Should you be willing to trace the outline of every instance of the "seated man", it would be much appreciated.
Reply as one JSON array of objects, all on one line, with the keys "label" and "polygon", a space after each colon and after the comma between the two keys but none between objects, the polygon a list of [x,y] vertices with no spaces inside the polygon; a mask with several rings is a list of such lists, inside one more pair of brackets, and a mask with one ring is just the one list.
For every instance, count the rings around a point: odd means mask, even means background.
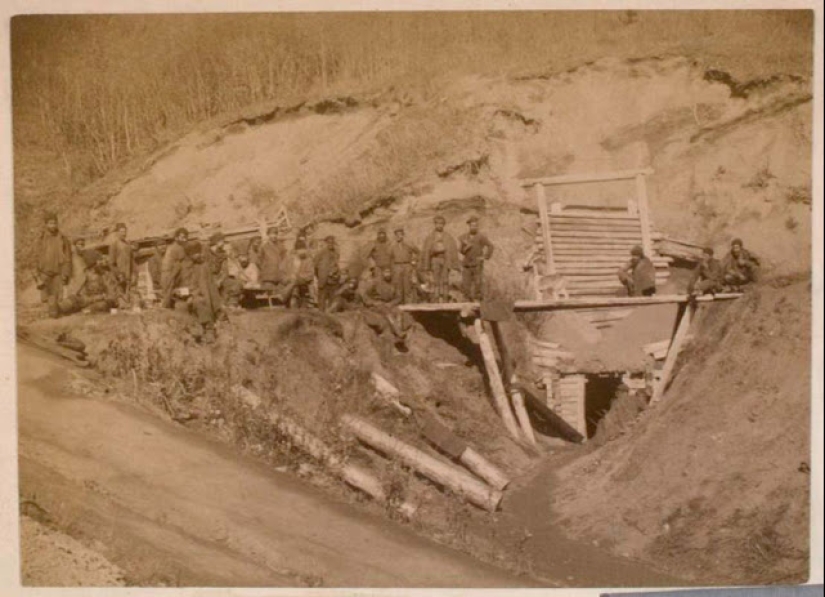
[{"label": "seated man", "polygon": [[305,244],[296,247],[295,261],[293,266],[294,274],[294,286],[292,295],[291,306],[299,308],[307,308],[315,304],[313,284],[315,279],[314,264],[310,258]]},{"label": "seated man", "polygon": [[651,260],[645,256],[642,247],[637,245],[631,249],[631,260],[618,270],[618,277],[627,290],[627,295],[633,297],[650,296],[655,295],[656,291],[655,282],[655,268]]},{"label": "seated man", "polygon": [[759,260],[751,253],[743,248],[743,241],[737,237],[731,243],[731,247],[730,251],[721,264],[723,275],[723,283],[733,291],[737,291],[741,289],[740,287],[756,280],[759,267]]},{"label": "seated man", "polygon": [[363,305],[359,291],[357,278],[347,276],[340,287],[334,293],[327,307],[327,311],[331,313],[336,313],[354,309]]},{"label": "seated man", "polygon": [[102,313],[118,306],[118,282],[109,267],[107,258],[94,251],[86,254],[86,268],[84,282],[76,293],[61,301],[59,305],[61,314],[75,313],[81,311],[87,311],[93,313]]},{"label": "seated man", "polygon": [[182,278],[188,294],[185,298],[189,311],[195,315],[202,330],[201,341],[208,344],[215,341],[215,324],[222,312],[222,304],[220,296],[212,275],[210,264],[205,258],[203,249],[200,243],[196,241],[190,241],[185,246],[187,261],[184,267]]},{"label": "seated man", "polygon": [[688,286],[688,294],[695,296],[700,296],[704,294],[714,294],[720,291],[722,287],[722,268],[720,262],[713,257],[714,253],[713,249],[708,247],[703,250],[703,255],[702,260],[697,266],[694,271]]},{"label": "seated man", "polygon": [[404,346],[408,327],[405,317],[405,313],[395,310],[401,301],[400,295],[392,277],[392,269],[384,268],[363,287],[361,294],[361,300],[368,309],[365,313],[365,320],[368,326],[374,329],[380,336],[385,332],[388,328],[395,338],[396,344]]}]

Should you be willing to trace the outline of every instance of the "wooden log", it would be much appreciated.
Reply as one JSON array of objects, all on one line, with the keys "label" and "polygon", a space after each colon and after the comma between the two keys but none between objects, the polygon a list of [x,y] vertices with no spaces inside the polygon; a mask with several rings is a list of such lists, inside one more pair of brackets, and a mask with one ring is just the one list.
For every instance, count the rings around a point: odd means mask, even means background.
[{"label": "wooden log", "polygon": [[395,458],[439,484],[462,496],[472,503],[492,512],[496,510],[502,498],[502,493],[470,475],[465,471],[447,462],[438,459],[386,433],[360,418],[350,415],[344,415],[341,419],[342,426],[356,436],[359,440],[383,453]]},{"label": "wooden log", "polygon": [[497,467],[472,448],[464,441],[430,415],[423,415],[424,424],[422,428],[422,433],[427,440],[452,459],[456,460],[477,476],[499,491],[503,490],[510,482],[509,478]]},{"label": "wooden log", "polygon": [[620,242],[627,240],[639,240],[643,237],[640,232],[632,231],[593,231],[571,230],[559,230],[554,228],[552,232],[553,238],[559,242],[565,242],[565,239],[571,238],[578,239],[616,239]]},{"label": "wooden log", "polygon": [[641,231],[641,222],[637,219],[593,219],[585,217],[557,217],[551,213],[550,218],[551,226],[555,229],[580,229],[584,230],[589,229],[597,231],[604,230],[628,230]]},{"label": "wooden log", "polygon": [[512,364],[512,359],[503,334],[501,329],[501,325],[499,321],[490,321],[489,324],[493,333],[493,338],[500,354],[502,365],[502,370],[510,398],[510,402],[515,413],[520,430],[523,436],[530,444],[535,446],[537,444],[530,421],[524,406],[523,398],[518,389],[514,384],[516,382],[515,373]]},{"label": "wooden log", "polygon": [[670,345],[661,374],[661,380],[656,385],[654,389],[654,393],[651,399],[651,404],[657,403],[662,397],[669,383],[675,363],[684,342],[688,334],[691,322],[696,308],[694,304],[689,302],[685,307],[677,328]]},{"label": "wooden log", "polygon": [[654,171],[651,169],[633,169],[610,172],[569,174],[551,177],[528,178],[521,181],[521,185],[525,187],[539,184],[551,186],[553,185],[611,181],[632,179],[641,174],[650,174]]},{"label": "wooden log", "polygon": [[560,344],[543,340],[538,339],[532,336],[528,336],[528,342],[536,346],[545,348],[554,349],[560,348]]},{"label": "wooden log", "polygon": [[559,436],[568,441],[576,443],[581,443],[584,439],[583,435],[570,425],[561,417],[546,405],[545,401],[538,397],[536,393],[526,385],[522,384],[520,388],[525,399],[525,406],[539,415]]},{"label": "wooden log", "polygon": [[475,326],[491,390],[497,410],[509,434],[516,440],[520,439],[521,433],[511,410],[497,363],[491,342],[485,331],[481,319],[476,319]]}]

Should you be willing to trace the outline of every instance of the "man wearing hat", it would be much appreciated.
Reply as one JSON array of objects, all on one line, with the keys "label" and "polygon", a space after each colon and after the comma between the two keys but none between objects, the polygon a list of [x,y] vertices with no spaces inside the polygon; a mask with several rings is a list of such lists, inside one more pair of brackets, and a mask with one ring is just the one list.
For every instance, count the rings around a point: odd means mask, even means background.
[{"label": "man wearing hat", "polygon": [[703,249],[702,259],[695,269],[688,285],[688,294],[695,296],[700,296],[704,294],[714,294],[720,291],[723,283],[723,272],[720,262],[714,258],[714,252],[712,248],[707,247]]},{"label": "man wearing hat", "polygon": [[222,303],[218,289],[214,282],[210,263],[201,244],[196,241],[188,241],[185,246],[186,260],[182,280],[189,292],[187,300],[190,311],[194,313],[202,329],[201,341],[206,344],[215,341],[215,324],[222,309]]},{"label": "man wearing hat", "polygon": [[730,251],[723,261],[721,265],[723,273],[723,281],[725,285],[730,287],[734,290],[739,290],[740,287],[756,280],[759,267],[759,260],[751,253],[743,247],[743,241],[736,237],[731,243]]},{"label": "man wearing hat", "polygon": [[454,269],[458,269],[459,265],[458,251],[455,239],[444,230],[446,220],[441,216],[435,216],[434,221],[434,229],[426,238],[422,249],[420,263],[422,273],[428,281],[432,291],[432,301],[438,303],[449,302],[449,272]]},{"label": "man wearing hat", "polygon": [[366,256],[374,270],[376,276],[380,276],[383,269],[391,269],[392,265],[390,249],[390,244],[388,240],[387,233],[384,228],[380,228],[377,233],[376,240],[368,248]]},{"label": "man wearing hat", "polygon": [[340,273],[339,266],[340,256],[335,237],[333,236],[327,236],[324,242],[324,247],[315,255],[314,262],[314,267],[318,288],[318,307],[322,310],[326,310],[330,307],[340,280]]},{"label": "man wearing hat", "polygon": [[471,301],[482,300],[484,291],[483,276],[483,262],[491,257],[494,247],[490,240],[483,234],[479,232],[479,220],[476,216],[472,216],[466,221],[470,230],[459,238],[460,246],[460,251],[463,257],[462,266],[462,290],[466,298]]},{"label": "man wearing hat", "polygon": [[64,284],[68,283],[72,273],[72,256],[70,241],[59,232],[57,215],[53,213],[46,213],[45,218],[45,230],[40,239],[37,254],[36,276],[37,285],[41,292],[41,299],[48,304],[49,317],[56,318],[60,315],[59,302],[62,298]]},{"label": "man wearing hat", "polygon": [[128,299],[131,294],[132,284],[133,278],[136,273],[134,265],[134,258],[132,254],[132,245],[126,241],[127,230],[125,224],[121,222],[115,226],[115,236],[109,244],[109,262],[116,279],[122,295]]},{"label": "man wearing hat", "polygon": [[631,257],[628,263],[621,267],[618,272],[618,277],[627,290],[628,296],[650,296],[655,295],[656,291],[655,280],[655,268],[651,260],[645,255],[641,246],[636,245],[631,250]]},{"label": "man wearing hat", "polygon": [[413,265],[417,260],[417,249],[405,241],[405,233],[403,228],[395,228],[394,235],[395,239],[390,248],[390,257],[393,280],[401,304],[407,304],[414,301],[413,269]]},{"label": "man wearing hat", "polygon": [[184,228],[178,228],[175,232],[173,241],[167,248],[162,262],[161,269],[162,306],[166,308],[173,308],[172,296],[173,290],[181,284],[183,265],[186,255],[184,247],[188,240],[188,231]]}]

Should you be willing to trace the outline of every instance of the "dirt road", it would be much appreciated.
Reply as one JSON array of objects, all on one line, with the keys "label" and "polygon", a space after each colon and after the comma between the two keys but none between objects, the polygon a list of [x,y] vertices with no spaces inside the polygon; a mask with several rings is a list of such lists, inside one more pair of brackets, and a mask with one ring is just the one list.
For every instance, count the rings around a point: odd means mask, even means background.
[{"label": "dirt road", "polygon": [[37,503],[58,526],[96,546],[104,556],[125,571],[132,583],[186,586],[491,587],[531,586],[529,582],[499,571],[328,498],[295,479],[230,454],[223,446],[154,418],[130,406],[76,396],[68,386],[73,371],[58,360],[22,345],[18,352],[21,497]]}]

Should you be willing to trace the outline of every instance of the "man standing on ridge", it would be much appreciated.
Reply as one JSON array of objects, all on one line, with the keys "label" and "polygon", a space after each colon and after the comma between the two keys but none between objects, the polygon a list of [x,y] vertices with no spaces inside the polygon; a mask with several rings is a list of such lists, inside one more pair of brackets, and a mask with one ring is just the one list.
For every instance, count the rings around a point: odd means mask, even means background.
[{"label": "man standing on ridge", "polygon": [[434,221],[434,229],[426,238],[423,246],[421,258],[421,269],[432,289],[433,302],[442,303],[449,301],[449,271],[459,267],[458,251],[455,239],[444,230],[446,220],[441,216],[435,216]]},{"label": "man standing on ridge", "polygon": [[115,235],[108,248],[108,260],[118,284],[120,294],[128,300],[131,296],[131,290],[133,279],[135,273],[133,255],[133,250],[131,244],[127,242],[127,228],[125,223],[118,223],[115,228]]},{"label": "man standing on ridge", "polygon": [[656,291],[655,274],[655,268],[651,260],[645,255],[641,246],[636,245],[631,250],[631,257],[629,261],[618,270],[618,277],[627,290],[627,295],[633,297],[650,296],[655,295]]},{"label": "man standing on ridge", "polygon": [[478,219],[475,215],[466,220],[470,230],[459,238],[460,250],[463,257],[462,268],[462,289],[467,301],[479,301],[483,299],[484,291],[483,268],[484,262],[492,256],[494,246],[486,236],[479,232]]},{"label": "man standing on ridge", "polygon": [[175,231],[174,240],[169,246],[164,255],[161,268],[162,306],[166,308],[173,308],[172,298],[173,290],[180,285],[183,262],[186,257],[185,246],[188,240],[188,231],[184,228],[179,228]]},{"label": "man standing on ridge", "polygon": [[42,301],[48,303],[48,313],[51,318],[59,317],[59,302],[62,298],[64,284],[69,282],[72,272],[72,259],[70,241],[59,231],[57,214],[47,213],[45,217],[45,224],[46,228],[39,241],[36,275],[37,286],[41,293]]},{"label": "man standing on ridge", "polygon": [[416,262],[418,250],[414,247],[405,241],[405,234],[404,229],[400,227],[394,230],[395,241],[390,248],[390,260],[391,264],[393,281],[401,304],[406,304],[414,301],[413,270],[413,264]]}]

